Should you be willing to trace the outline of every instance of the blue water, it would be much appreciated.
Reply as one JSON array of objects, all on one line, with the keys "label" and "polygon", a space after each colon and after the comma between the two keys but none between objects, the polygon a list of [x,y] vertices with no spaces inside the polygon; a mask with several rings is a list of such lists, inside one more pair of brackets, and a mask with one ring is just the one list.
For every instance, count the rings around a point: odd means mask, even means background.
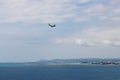
[{"label": "blue water", "polygon": [[88,66],[89,65],[85,66],[86,65],[82,66],[15,66],[7,67],[9,66],[5,67],[0,67],[0,80],[120,80],[120,66],[106,66],[108,65],[100,66],[95,65],[93,66],[94,65]]}]

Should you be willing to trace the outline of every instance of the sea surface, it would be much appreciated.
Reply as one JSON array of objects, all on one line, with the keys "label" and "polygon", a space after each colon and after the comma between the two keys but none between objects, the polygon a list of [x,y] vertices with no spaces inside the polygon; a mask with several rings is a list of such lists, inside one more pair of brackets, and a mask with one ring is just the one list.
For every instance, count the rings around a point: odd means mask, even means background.
[{"label": "sea surface", "polygon": [[1,66],[0,69],[0,80],[120,80],[120,66],[110,65],[112,66],[108,65],[80,65],[74,66],[76,65],[72,66],[68,65],[70,66],[65,65],[67,66]]}]

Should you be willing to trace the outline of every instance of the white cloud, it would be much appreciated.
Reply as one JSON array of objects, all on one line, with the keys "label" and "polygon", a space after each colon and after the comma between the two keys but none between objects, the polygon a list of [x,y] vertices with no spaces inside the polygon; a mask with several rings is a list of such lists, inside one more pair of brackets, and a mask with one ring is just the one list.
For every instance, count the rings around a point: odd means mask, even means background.
[{"label": "white cloud", "polygon": [[107,20],[108,18],[108,16],[104,16],[106,15],[102,16],[99,16],[99,19],[102,20]]},{"label": "white cloud", "polygon": [[120,46],[120,41],[116,41],[115,40],[114,45],[119,46]]},{"label": "white cloud", "polygon": [[75,43],[78,44],[82,45],[83,44],[84,44],[83,40],[79,38],[77,39],[75,39]]},{"label": "white cloud", "polygon": [[33,44],[35,43],[39,43],[38,44],[42,42],[41,39],[45,34],[44,33],[48,30],[44,30],[44,28],[40,28],[40,29],[36,27],[32,27],[29,25],[19,25],[21,26],[11,25],[13,26],[9,25],[10,26],[1,25],[0,30],[0,47],[4,47],[4,46],[8,47],[12,46],[11,47],[17,46],[15,47],[23,46],[23,48],[26,44],[26,46],[31,45],[28,43],[33,43],[32,45],[33,46],[37,44]]},{"label": "white cloud", "polygon": [[102,4],[95,4],[97,5],[93,5],[84,9],[83,12],[84,13],[88,15],[102,15],[103,14],[105,10],[105,6]]},{"label": "white cloud", "polygon": [[86,16],[78,16],[80,17],[77,16],[75,20],[75,22],[85,22],[90,20],[90,18]]},{"label": "white cloud", "polygon": [[113,5],[119,5],[120,1],[120,0],[110,0],[110,4]]},{"label": "white cloud", "polygon": [[[67,14],[67,11],[66,11],[69,6],[73,7],[72,6],[72,5],[68,3],[71,1],[67,0],[62,0],[58,1],[54,0],[47,1],[49,0],[34,0],[36,1],[28,0],[11,0],[3,1],[1,0],[0,3],[1,3],[1,7],[0,9],[2,13],[0,13],[1,17],[2,15],[3,17],[0,21],[1,23],[1,21],[4,22],[27,22],[25,21],[30,22],[28,21],[33,22],[50,22],[48,21],[52,22],[52,20],[57,22],[60,22],[65,20],[70,17],[72,16],[66,16],[65,18],[65,14]],[[70,10],[70,11],[74,9],[72,8],[68,10]]]},{"label": "white cloud", "polygon": [[[7,1],[0,0],[0,17],[0,23],[15,23],[19,22],[32,23],[54,23],[52,22],[56,23],[68,21],[79,22],[87,22],[88,20],[92,22],[96,18],[99,22],[99,19],[102,23],[102,20],[105,20],[109,22],[110,20],[114,22],[117,21],[119,21],[119,19],[115,17],[119,17],[120,10],[120,6],[116,4],[120,3],[119,2],[119,0],[115,0],[115,1],[112,0],[108,1],[108,4],[104,4],[104,0],[103,3],[101,0],[101,2],[97,0],[74,0],[76,1],[70,0],[58,0],[60,1],[54,0],[33,0],[35,1],[29,0],[5,0]],[[81,4],[83,3],[87,3],[90,5],[85,4]],[[92,4],[90,4],[88,3],[92,1]],[[115,18],[112,17],[114,16]]]},{"label": "white cloud", "polygon": [[104,41],[100,41],[104,44],[107,45],[111,44],[111,41],[107,40],[102,40]]},{"label": "white cloud", "polygon": [[120,7],[116,9],[113,9],[113,13],[116,14],[118,14],[119,16],[120,12]]},{"label": "white cloud", "polygon": [[112,17],[113,22],[114,21],[116,21],[120,22],[120,17]]},{"label": "white cloud", "polygon": [[92,0],[77,0],[80,2],[78,3],[82,3],[81,4],[90,2]]},{"label": "white cloud", "polygon": [[105,27],[107,28],[103,27],[99,28],[100,27],[91,27],[87,29],[84,29],[81,33],[81,30],[79,34],[79,32],[72,36],[73,37],[69,36],[67,37],[69,38],[59,38],[55,40],[59,41],[59,44],[64,44],[62,43],[67,44],[75,44],[83,46],[85,45],[86,46],[120,46],[120,34],[119,36],[120,32],[120,28],[118,27]]}]

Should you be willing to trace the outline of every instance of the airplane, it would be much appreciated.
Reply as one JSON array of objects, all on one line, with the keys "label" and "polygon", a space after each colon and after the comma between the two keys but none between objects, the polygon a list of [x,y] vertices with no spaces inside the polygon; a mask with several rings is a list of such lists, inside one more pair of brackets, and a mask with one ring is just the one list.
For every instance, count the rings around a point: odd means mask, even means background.
[{"label": "airplane", "polygon": [[54,25],[48,24],[51,28],[56,27],[55,23]]}]

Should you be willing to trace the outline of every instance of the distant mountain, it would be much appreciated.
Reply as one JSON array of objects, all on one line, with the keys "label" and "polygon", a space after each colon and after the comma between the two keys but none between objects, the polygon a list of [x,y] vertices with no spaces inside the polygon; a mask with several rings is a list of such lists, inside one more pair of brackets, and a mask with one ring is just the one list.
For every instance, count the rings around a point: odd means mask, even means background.
[{"label": "distant mountain", "polygon": [[78,59],[60,59],[46,60],[43,61],[31,62],[27,64],[38,65],[81,65],[88,64],[86,65],[91,64],[105,64],[103,65],[108,64],[120,64],[120,59],[117,58],[107,59],[93,58],[82,58]]},{"label": "distant mountain", "polygon": [[46,60],[39,61],[33,62],[18,63],[0,63],[0,66],[32,66],[30,65],[35,66],[44,66],[53,65],[51,66],[56,65],[120,65],[120,59],[118,58],[105,59],[97,58],[82,58],[78,59],[60,59]]}]

